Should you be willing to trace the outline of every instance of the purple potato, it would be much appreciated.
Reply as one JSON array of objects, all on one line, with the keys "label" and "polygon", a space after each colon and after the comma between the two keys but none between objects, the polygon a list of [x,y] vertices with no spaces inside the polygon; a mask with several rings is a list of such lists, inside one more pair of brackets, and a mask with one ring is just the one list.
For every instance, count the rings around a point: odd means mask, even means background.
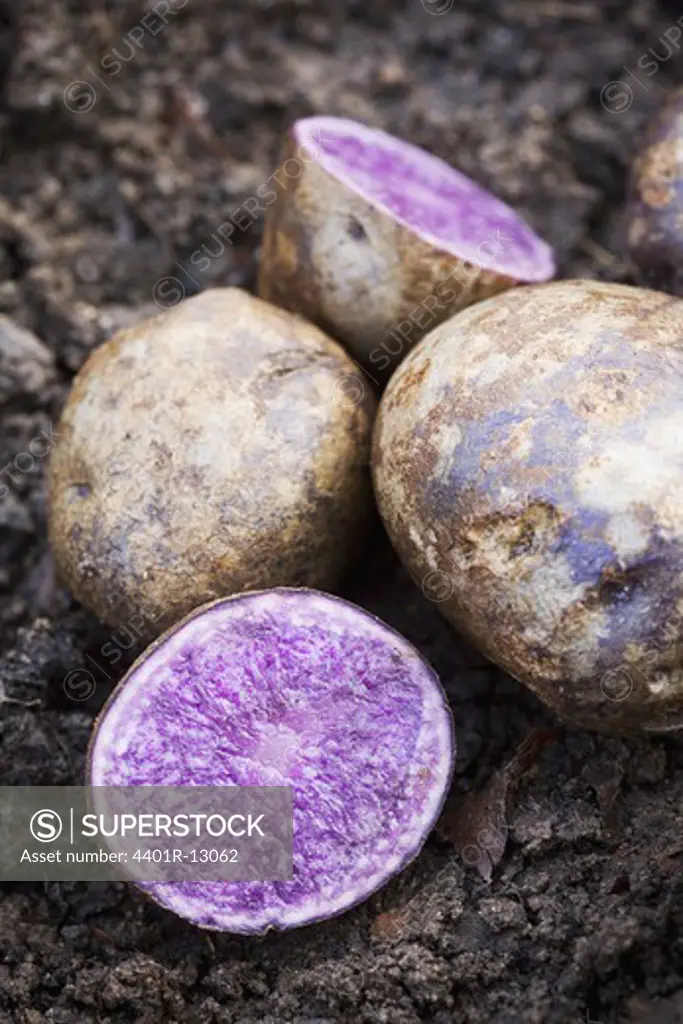
[{"label": "purple potato", "polygon": [[207,290],[168,312],[123,331],[95,351],[78,374],[63,413],[51,461],[49,487],[49,531],[57,569],[75,596],[104,622],[116,627],[135,621],[135,631],[152,638],[203,602],[244,590],[290,584],[335,589],[358,556],[375,519],[369,472],[370,433],[376,402],[344,349],[315,327],[236,288]]},{"label": "purple potato", "polygon": [[201,607],[144,652],[114,693],[97,721],[89,752],[89,782],[94,786],[291,786],[293,790],[294,840],[292,881],[139,882],[150,898],[201,927],[246,934],[303,925],[342,913],[377,890],[419,853],[442,808],[450,783],[455,752],[451,713],[436,675],[414,647],[387,625],[350,603],[313,590],[280,589],[237,596]]},{"label": "purple potato", "polygon": [[521,283],[546,281],[556,273],[552,251],[511,208],[438,158],[384,132],[350,120],[331,117],[310,117],[294,123],[287,137],[284,157],[266,217],[259,281],[259,294],[276,304],[304,315],[346,344],[356,358],[378,376],[386,375],[428,330],[465,306]]},{"label": "purple potato", "polygon": [[683,296],[683,89],[679,89],[671,97],[659,113],[649,130],[632,168],[626,212],[627,247],[637,283]]},{"label": "purple potato", "polygon": [[669,732],[683,729],[683,350],[683,302],[661,293],[585,280],[516,289],[456,315],[425,338],[394,375],[381,401],[373,444],[373,473],[378,506],[394,545],[409,570],[450,621],[494,661],[526,684],[563,718],[586,727],[615,732]]}]

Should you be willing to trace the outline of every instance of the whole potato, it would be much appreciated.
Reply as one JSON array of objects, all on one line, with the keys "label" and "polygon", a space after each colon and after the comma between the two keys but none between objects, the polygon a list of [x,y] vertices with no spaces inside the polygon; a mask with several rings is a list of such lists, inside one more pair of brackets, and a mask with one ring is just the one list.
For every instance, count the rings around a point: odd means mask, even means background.
[{"label": "whole potato", "polygon": [[368,467],[371,426],[375,401],[344,351],[315,327],[235,288],[207,290],[166,313],[119,333],[91,355],[76,378],[59,427],[59,441],[51,459],[49,487],[49,532],[58,570],[76,597],[106,622],[117,627],[133,616],[143,620],[137,631],[146,636],[157,634],[207,599],[280,584],[335,588],[357,554],[374,515]]},{"label": "whole potato", "polygon": [[683,728],[683,302],[660,293],[591,281],[569,281],[513,290],[459,314],[430,333],[395,373],[381,402],[373,444],[373,476],[380,511],[399,554],[425,592],[486,655],[529,686],[565,719],[599,730],[665,732]]},{"label": "whole potato", "polygon": [[638,283],[683,296],[683,89],[679,89],[667,101],[652,124],[632,168],[626,214],[628,250]]}]

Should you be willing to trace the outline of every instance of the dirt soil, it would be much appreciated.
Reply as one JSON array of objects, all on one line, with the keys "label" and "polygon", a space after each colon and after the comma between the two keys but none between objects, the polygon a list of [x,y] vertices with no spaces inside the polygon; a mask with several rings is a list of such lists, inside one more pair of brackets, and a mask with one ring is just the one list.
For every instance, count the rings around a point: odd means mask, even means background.
[{"label": "dirt soil", "polygon": [[[652,0],[335,0],[167,0],[161,30],[147,3],[116,0],[0,0],[0,79],[6,79],[0,110],[0,309],[42,339],[48,352],[15,335],[15,359],[0,366],[0,468],[0,553],[0,784],[64,784],[82,781],[84,752],[94,717],[135,650],[125,633],[113,638],[126,655],[113,667],[101,649],[112,638],[55,583],[46,540],[43,481],[52,428],[72,376],[95,345],[169,296],[227,283],[252,288],[262,223],[240,230],[200,275],[187,259],[212,233],[272,173],[284,127],[297,116],[327,112],[359,118],[430,148],[518,207],[558,251],[562,274],[627,281],[620,222],[627,167],[649,117],[682,74],[683,56],[660,40],[681,10]],[[561,730],[549,734],[528,780],[501,814],[479,815],[465,849],[435,833],[413,868],[368,902],[335,921],[288,934],[247,940],[200,932],[145,901],[127,885],[5,885],[0,899],[0,1021],[214,1024],[483,1022],[672,1024],[683,1019],[683,830],[683,751],[675,741],[630,742]],[[380,533],[346,593],[396,626],[418,645],[443,678],[455,711],[459,749],[453,804],[482,789],[535,727],[557,725],[523,689],[468,649],[399,567]],[[652,46],[661,59],[650,78],[637,62]],[[501,861],[488,874],[501,830],[508,843]]]}]

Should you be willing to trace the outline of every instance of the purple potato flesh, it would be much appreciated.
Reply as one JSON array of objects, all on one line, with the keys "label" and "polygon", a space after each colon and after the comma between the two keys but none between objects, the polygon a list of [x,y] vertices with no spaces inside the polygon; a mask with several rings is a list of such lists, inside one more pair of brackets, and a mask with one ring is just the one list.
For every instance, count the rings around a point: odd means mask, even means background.
[{"label": "purple potato flesh", "polygon": [[278,182],[282,187],[267,211],[259,285],[262,297],[308,317],[346,343],[361,361],[381,371],[398,362],[426,331],[465,306],[517,284],[548,281],[556,272],[552,250],[514,210],[438,157],[384,132],[347,119],[319,116],[298,120],[290,130]]},{"label": "purple potato flesh", "polygon": [[[518,214],[503,202],[448,164],[424,150],[381,131],[344,119],[315,117],[301,120],[294,128],[300,144],[319,145],[319,165],[436,247],[442,248],[463,260],[486,265],[488,269],[524,282],[543,282],[554,274],[555,268],[551,250]],[[497,237],[504,237],[500,252],[487,263],[485,240],[490,239],[492,250]]]},{"label": "purple potato flesh", "polygon": [[291,881],[223,882],[146,882],[140,886],[157,902],[198,926],[245,934],[299,926],[339,914],[370,895],[418,854],[441,809],[451,778],[455,750],[451,715],[436,675],[412,645],[386,625],[348,602],[311,590],[277,589],[240,595],[203,606],[149,648],[115,691],[97,723],[90,750],[89,767],[91,785],[163,785],[292,786],[294,814],[294,873]]}]

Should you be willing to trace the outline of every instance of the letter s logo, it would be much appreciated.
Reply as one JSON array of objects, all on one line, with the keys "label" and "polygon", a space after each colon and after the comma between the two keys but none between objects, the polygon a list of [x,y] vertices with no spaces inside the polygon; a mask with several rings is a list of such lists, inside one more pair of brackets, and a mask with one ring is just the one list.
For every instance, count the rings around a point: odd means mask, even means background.
[{"label": "letter s logo", "polygon": [[62,821],[58,813],[50,809],[43,809],[34,813],[30,821],[30,830],[33,837],[40,842],[51,842],[58,838],[62,831],[63,825]]}]

